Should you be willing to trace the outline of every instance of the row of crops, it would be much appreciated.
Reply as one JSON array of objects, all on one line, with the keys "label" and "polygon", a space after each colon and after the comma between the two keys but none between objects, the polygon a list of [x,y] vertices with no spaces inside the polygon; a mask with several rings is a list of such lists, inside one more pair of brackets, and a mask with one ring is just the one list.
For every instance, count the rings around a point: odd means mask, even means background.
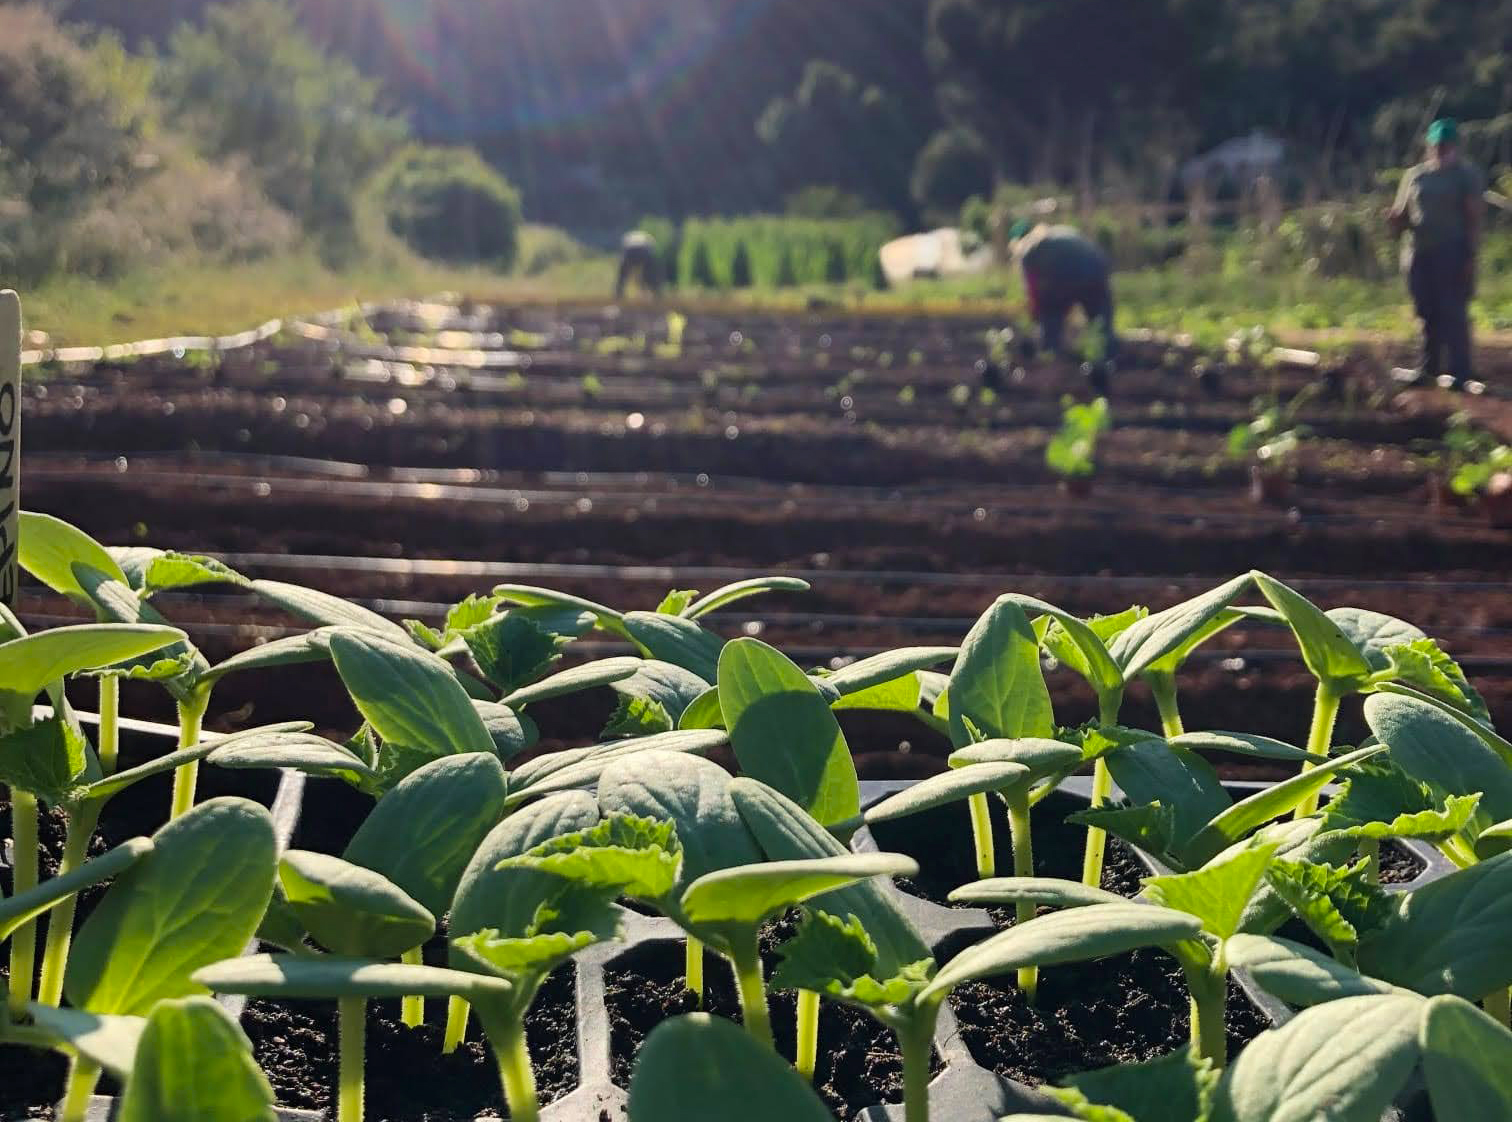
[{"label": "row of crops", "polygon": [[[0,929],[10,954],[3,1043],[68,1058],[58,1118],[79,1122],[105,1079],[126,1122],[274,1119],[281,1072],[264,1068],[228,997],[335,1005],[340,1039],[324,1063],[338,1122],[390,1116],[365,1109],[369,1006],[395,1006],[404,1026],[444,1025],[436,1056],[483,1038],[496,1061],[500,1098],[516,1122],[544,1116],[526,1024],[552,974],[653,923],[680,941],[680,985],[714,1009],[717,978],[734,980],[735,1010],[669,1017],[651,1031],[616,1102],[636,1122],[846,1118],[891,1096],[907,1122],[1004,1116],[1147,1122],[1377,1121],[1389,1110],[1448,1121],[1511,1118],[1512,751],[1458,665],[1414,625],[1373,611],[1320,608],[1265,573],[1247,573],[1173,607],[1082,619],[1024,594],[998,597],[956,646],[900,648],[834,669],[809,671],[754,637],[725,641],[708,625],[714,612],[763,593],[803,591],[792,578],[754,578],[706,594],[674,589],[657,604],[610,607],[549,589],[507,584],[454,605],[441,628],[398,622],[318,590],[248,577],[209,557],[101,544],[63,520],[31,513],[22,519],[21,564],[43,585],[94,613],[99,622],[35,632],[3,613],[1,780],[9,787],[11,864]],[[1056,974],[1133,952],[1169,959],[1191,1003],[1188,1044],[1034,1089],[997,1078],[961,1098],[944,1038],[961,992],[991,980],[1033,1007],[1057,1000]],[[1239,623],[1288,631],[1317,686],[1310,724],[1299,742],[1183,727],[1179,687],[1186,661],[1206,642]],[[344,742],[292,722],[217,736],[202,731],[221,680],[293,666],[333,673],[361,720]],[[861,788],[836,711],[903,713],[952,741],[949,771],[875,799]],[[152,603],[161,593],[231,585],[307,622],[307,629],[212,663]],[[834,1005],[887,1031],[899,1061],[900,1084],[836,1099],[821,1012]],[[122,682],[166,689],[181,715],[178,744],[129,767],[123,751]],[[598,742],[543,752],[540,704],[608,688],[620,701]],[[307,777],[302,820],[331,820],[343,796],[363,801],[358,823],[322,849],[288,846],[282,793]],[[1211,757],[1287,764],[1294,776],[1247,792],[1226,788]],[[1096,713],[1053,712],[1045,667],[1077,673],[1096,695]],[[146,828],[106,848],[112,818],[136,791],[172,775],[171,794],[133,812]],[[276,798],[202,797],[213,776],[279,775]],[[937,937],[953,903],[988,909],[992,928],[965,944]],[[1382,870],[1403,847],[1431,856],[1428,873],[1396,886]],[[1131,687],[1154,694],[1159,730],[1119,723]],[[572,646],[597,634],[632,644],[637,655],[580,661]],[[1339,711],[1362,698],[1367,739],[1339,744]],[[954,878],[936,860],[948,842],[970,840],[971,868]],[[1273,1018],[1270,1029],[1235,1014],[1236,979]],[[1132,886],[1107,875],[1118,854],[1142,862]],[[93,737],[68,695],[99,711]],[[423,1089],[439,1083],[420,1063],[406,1078]],[[38,830],[62,823],[58,854]]]}]

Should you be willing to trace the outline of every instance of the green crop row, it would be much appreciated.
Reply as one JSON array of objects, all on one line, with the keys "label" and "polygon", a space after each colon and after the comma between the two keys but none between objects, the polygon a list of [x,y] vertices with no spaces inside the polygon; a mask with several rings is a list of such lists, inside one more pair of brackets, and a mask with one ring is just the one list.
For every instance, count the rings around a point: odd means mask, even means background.
[{"label": "green crop row", "polygon": [[664,220],[649,220],[642,225],[657,238],[667,278],[682,288],[716,290],[769,289],[829,284],[856,284],[882,288],[879,250],[901,232],[894,217],[886,214],[867,214],[845,219],[822,219],[769,215],[728,218],[689,219],[678,227]]},{"label": "green crop row", "polygon": [[[398,1000],[407,1025],[424,1021],[424,997],[447,1000],[446,1048],[456,1047],[474,1017],[494,1052],[513,1121],[540,1116],[524,1018],[550,971],[621,933],[624,902],[667,918],[687,936],[687,987],[701,994],[706,955],[727,961],[737,982],[743,1026],[700,1014],[663,1023],[642,1048],[628,1094],[632,1121],[829,1119],[813,1090],[821,1001],[839,1002],[880,1020],[900,1044],[907,1122],[928,1122],[931,1048],[942,1007],[964,983],[1006,977],[1037,1002],[1039,972],[1143,949],[1169,956],[1191,992],[1191,1045],[1167,1057],[1074,1077],[1047,1093],[1043,1115],[1120,1122],[1372,1122],[1418,1077],[1440,1122],[1511,1117],[1512,751],[1457,664],[1412,624],[1370,611],[1319,608],[1267,574],[1250,572],[1172,608],[1082,619],[1024,594],[1001,595],[955,647],[901,648],[835,669],[809,671],[754,637],[726,641],[708,626],[711,614],[749,596],[805,591],[804,582],[774,576],[620,609],[544,588],[504,585],[453,606],[441,627],[395,622],[326,592],[248,577],[209,557],[103,545],[56,517],[23,514],[19,556],[29,574],[100,621],[34,633],[0,610],[0,777],[10,791],[14,883],[0,910],[11,966],[0,1043],[64,1052],[72,1064],[60,1119],[79,1122],[102,1072],[123,1086],[117,1115],[128,1122],[237,1122],[273,1118],[274,1096],[242,1030],[207,993],[334,1001],[341,1029],[335,1099],[338,1122],[364,1117],[365,1008],[374,1000]],[[1196,649],[1237,624],[1288,631],[1317,687],[1309,734],[1298,745],[1236,731],[1186,731],[1176,685]],[[977,876],[951,899],[1011,908],[1017,921],[952,957],[935,956],[887,879],[917,876],[931,856],[857,851],[860,829],[955,805],[958,830],[973,837]],[[198,799],[199,768],[293,770],[351,785],[371,806],[340,854],[278,849],[270,812],[242,798]],[[345,741],[294,722],[218,737],[200,731],[221,679],[309,663],[327,665],[362,719]],[[951,742],[950,770],[866,808],[837,710],[900,713]],[[162,593],[226,585],[306,621],[308,629],[212,664],[155,606]],[[1065,778],[1091,771],[1081,881],[1038,876],[1030,827]],[[119,755],[121,681],[156,683],[179,706],[178,748],[125,769]],[[114,799],[146,778],[176,776],[161,828],[92,857],[89,843]],[[597,743],[542,752],[541,702],[607,688],[619,703]],[[1231,1057],[1224,1028],[1229,981],[1238,968],[1299,1013]],[[1388,895],[1379,882],[1380,845],[1404,839],[1436,846],[1456,870],[1413,891]],[[1100,887],[1108,835],[1137,847],[1163,867],[1131,900]],[[1210,754],[1293,765],[1293,777],[1237,799],[1221,784]],[[1054,712],[1043,672],[1048,659],[1085,679],[1097,702],[1085,720]],[[38,804],[58,808],[68,827],[61,868],[40,877]],[[776,1053],[768,993],[798,990],[795,1064]],[[801,918],[768,976],[757,948],[763,925],[797,907]],[[1158,701],[1159,730],[1121,724],[1125,692],[1138,682]],[[1371,737],[1357,746],[1336,742],[1340,705],[1360,696]],[[92,679],[101,721],[91,740],[63,693]],[[573,645],[590,636],[620,642],[632,654],[576,662]],[[1012,875],[1001,875],[991,815],[1007,811]],[[79,893],[110,883],[84,921],[74,924]],[[444,930],[444,966],[426,964],[420,952]],[[321,819],[324,785],[313,787],[303,814]],[[727,746],[740,777],[704,757]]]}]

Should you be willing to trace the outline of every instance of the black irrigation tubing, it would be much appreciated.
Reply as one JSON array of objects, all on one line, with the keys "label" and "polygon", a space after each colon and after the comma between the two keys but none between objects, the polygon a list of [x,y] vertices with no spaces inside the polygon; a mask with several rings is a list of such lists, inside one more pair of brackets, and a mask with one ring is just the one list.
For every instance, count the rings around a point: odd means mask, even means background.
[{"label": "black irrigation tubing", "polygon": [[[507,581],[538,579],[610,580],[667,584],[691,581],[731,582],[765,574],[768,570],[740,566],[628,565],[552,562],[517,562],[245,552],[222,552],[213,555],[235,568],[286,570],[327,570],[386,575],[421,576]],[[974,573],[894,570],[802,569],[783,566],[780,573],[813,583],[856,582],[998,589],[1031,581],[1118,587],[1198,585],[1208,589],[1223,578],[1202,574],[1150,574],[1146,575]],[[1507,581],[1298,577],[1287,582],[1299,588],[1387,591],[1508,592]]]}]

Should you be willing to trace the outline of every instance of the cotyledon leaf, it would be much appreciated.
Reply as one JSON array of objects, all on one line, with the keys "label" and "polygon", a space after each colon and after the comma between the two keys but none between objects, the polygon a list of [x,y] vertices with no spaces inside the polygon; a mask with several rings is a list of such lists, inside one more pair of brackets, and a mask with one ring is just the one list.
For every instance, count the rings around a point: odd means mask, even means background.
[{"label": "cotyledon leaf", "polygon": [[214,747],[207,758],[214,766],[232,769],[269,768],[288,768],[316,775],[337,775],[348,773],[358,777],[371,778],[375,773],[362,761],[344,747],[309,732],[292,732],[276,730],[254,736],[239,736]]},{"label": "cotyledon leaf", "polygon": [[984,741],[952,752],[948,760],[953,769],[984,763],[1016,764],[1028,770],[1027,782],[1036,783],[1045,778],[1074,770],[1083,762],[1082,750],[1065,742],[1038,738],[1023,738],[1014,740],[1005,739]]},{"label": "cotyledon leaf", "polygon": [[693,620],[651,612],[631,612],[624,616],[623,625],[629,636],[647,658],[673,663],[690,671],[711,685],[717,681],[719,655],[724,643],[720,637],[706,630]]},{"label": "cotyledon leaf", "polygon": [[965,800],[974,795],[1003,790],[1031,782],[1032,774],[1026,766],[1014,763],[982,763],[952,770],[914,784],[868,809],[865,814],[866,821],[873,824],[892,821]]},{"label": "cotyledon leaf", "polygon": [[1221,751],[1244,756],[1293,762],[1324,762],[1327,757],[1315,756],[1302,749],[1275,739],[1251,734],[1217,731],[1203,731],[1183,734],[1172,738],[1167,742],[1173,747],[1193,751]]},{"label": "cotyledon leaf", "polygon": [[152,850],[153,844],[149,838],[139,837],[128,840],[68,873],[47,879],[35,887],[0,900],[0,943],[5,942],[16,929],[84,889],[121,874]]},{"label": "cotyledon leaf", "polygon": [[382,874],[336,857],[308,851],[288,850],[280,860],[279,877],[285,897],[307,932],[334,954],[352,957],[392,958],[421,945],[435,931],[434,915]]},{"label": "cotyledon leaf", "polygon": [[119,1122],[204,1122],[213,1118],[228,1122],[276,1122],[274,1091],[254,1059],[250,1041],[235,1020],[220,1004],[207,996],[161,1001],[149,1014],[137,1048],[134,1064],[119,1105]]},{"label": "cotyledon leaf", "polygon": [[551,793],[596,785],[612,765],[648,754],[666,755],[670,753],[701,756],[728,741],[723,731],[668,733],[616,742],[585,750],[569,750],[574,758],[562,766],[532,773],[527,784],[512,776],[505,810],[512,810],[523,802]]},{"label": "cotyledon leaf", "polygon": [[1032,597],[1020,594],[1008,594],[1003,598],[1016,604],[1029,616],[1037,614],[1050,618],[1063,631],[1079,655],[1081,665],[1075,667],[1089,682],[1100,695],[1121,690],[1124,683],[1123,672],[1109,653],[1103,641],[1085,621],[1055,606]]},{"label": "cotyledon leaf", "polygon": [[695,879],[682,893],[681,904],[685,918],[695,924],[731,924],[754,925],[778,911],[858,881],[881,876],[914,876],[919,869],[916,861],[898,854],[866,853],[806,860],[759,862],[753,865],[717,870]]},{"label": "cotyledon leaf", "polygon": [[1390,984],[1366,976],[1311,948],[1280,937],[1238,934],[1224,944],[1229,967],[1246,970],[1258,985],[1272,995],[1294,1007],[1309,1007],[1352,996],[1406,992]]},{"label": "cotyledon leaf", "polygon": [[978,620],[965,639],[951,674],[948,692],[949,725],[952,742],[959,749],[983,737],[971,734],[974,727],[989,738],[1049,737],[1055,731],[1050,699],[1041,670],[1038,639],[1023,609],[1010,600],[1000,599]]},{"label": "cotyledon leaf", "polygon": [[1261,572],[1255,570],[1251,575],[1260,591],[1285,620],[1297,639],[1305,663],[1316,678],[1336,689],[1355,690],[1374,668],[1366,655],[1338,623],[1288,586]]},{"label": "cotyledon leaf", "polygon": [[548,589],[524,585],[505,584],[494,587],[493,594],[510,603],[532,608],[547,607],[570,609],[588,613],[594,616],[599,628],[626,639],[632,638],[624,625],[624,614],[605,605]]},{"label": "cotyledon leaf", "polygon": [[1239,618],[1227,612],[1231,605],[1252,586],[1252,577],[1244,575],[1183,603],[1135,622],[1110,641],[1109,651],[1128,682],[1151,668],[1174,670],[1179,667],[1161,665],[1173,655],[1183,652],[1196,636],[1207,638]]},{"label": "cotyledon leaf", "polygon": [[1512,1033],[1485,1013],[1459,998],[1437,997],[1427,1003],[1420,1034],[1424,1074],[1436,1116],[1441,1119],[1502,1119],[1512,1117]]},{"label": "cotyledon leaf", "polygon": [[1390,749],[1391,759],[1412,777],[1455,795],[1481,794],[1482,826],[1512,817],[1512,771],[1486,743],[1460,721],[1430,703],[1405,696],[1382,693],[1367,697],[1364,706],[1365,720],[1376,737]]},{"label": "cotyledon leaf", "polygon": [[689,705],[708,690],[708,684],[691,671],[670,663],[654,660],[642,660],[632,676],[613,682],[611,687],[623,696],[649,699],[660,704],[675,727]]},{"label": "cotyledon leaf", "polygon": [[908,647],[885,652],[856,661],[826,676],[825,680],[843,697],[894,681],[904,676],[954,660],[959,655],[959,647]]},{"label": "cotyledon leaf", "polygon": [[433,997],[460,996],[474,1001],[507,996],[511,988],[506,980],[484,975],[435,967],[339,957],[256,954],[222,961],[196,971],[195,982],[216,992],[271,997],[337,998],[346,997],[389,998],[410,996]]},{"label": "cotyledon leaf", "polygon": [[405,628],[372,611],[335,596],[305,587],[270,580],[252,580],[247,587],[275,605],[318,626],[337,626],[371,630],[402,643],[411,643],[410,637]]},{"label": "cotyledon leaf", "polygon": [[115,559],[99,542],[75,526],[52,515],[22,510],[20,520],[18,557],[21,565],[35,578],[54,590],[85,606],[92,606],[89,594],[80,586],[73,570],[74,563],[80,562],[124,585],[128,584],[127,577]]},{"label": "cotyledon leaf", "polygon": [[1427,638],[1426,634],[1416,627],[1398,618],[1370,610],[1350,607],[1342,607],[1327,610],[1324,615],[1335,624],[1368,661],[1373,670],[1380,671],[1388,669],[1389,661],[1385,653],[1387,648],[1401,644],[1407,644]]},{"label": "cotyledon leaf", "polygon": [[1117,894],[1076,881],[1044,877],[1005,877],[985,879],[958,887],[949,894],[950,901],[1007,905],[1028,902],[1040,906],[1065,909],[1112,903],[1128,903],[1127,899]]},{"label": "cotyledon leaf", "polygon": [[140,1039],[146,1024],[145,1018],[137,1016],[90,1013],[67,1007],[55,1007],[33,1002],[27,1005],[27,1011],[34,1025],[60,1044],[64,1044],[120,1080],[128,1079]]},{"label": "cotyledon leaf", "polygon": [[0,690],[32,698],[54,681],[87,670],[110,665],[156,651],[186,639],[183,631],[166,625],[109,623],[65,626],[29,635],[0,644]]},{"label": "cotyledon leaf", "polygon": [[1114,749],[1105,756],[1111,776],[1135,805],[1146,805],[1156,802],[1173,809],[1176,841],[1179,845],[1195,836],[1211,821],[1231,807],[1232,801],[1213,766],[1196,754],[1163,741],[1153,740]]},{"label": "cotyledon leaf", "polygon": [[588,663],[565,670],[519,689],[503,698],[501,702],[515,709],[534,703],[624,681],[636,674],[644,664],[642,659],[631,657],[616,657]]},{"label": "cotyledon leaf", "polygon": [[302,664],[330,660],[329,638],[338,630],[333,625],[272,641],[238,653],[211,667],[200,676],[202,681],[215,681],[229,674],[249,670]]},{"label": "cotyledon leaf", "polygon": [[786,592],[799,593],[808,591],[810,586],[807,582],[798,578],[775,576],[764,576],[737,582],[727,585],[689,603],[680,613],[684,618],[695,619],[749,597],[775,592]]}]

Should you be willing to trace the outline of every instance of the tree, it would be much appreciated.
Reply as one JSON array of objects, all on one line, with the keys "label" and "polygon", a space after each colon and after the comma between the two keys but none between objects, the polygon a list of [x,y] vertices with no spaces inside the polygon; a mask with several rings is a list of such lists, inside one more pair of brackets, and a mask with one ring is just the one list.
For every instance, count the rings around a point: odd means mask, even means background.
[{"label": "tree", "polygon": [[980,138],[968,128],[956,127],[936,133],[919,153],[912,180],[912,196],[925,213],[952,222],[964,202],[971,197],[990,193],[993,180],[993,162]]}]

